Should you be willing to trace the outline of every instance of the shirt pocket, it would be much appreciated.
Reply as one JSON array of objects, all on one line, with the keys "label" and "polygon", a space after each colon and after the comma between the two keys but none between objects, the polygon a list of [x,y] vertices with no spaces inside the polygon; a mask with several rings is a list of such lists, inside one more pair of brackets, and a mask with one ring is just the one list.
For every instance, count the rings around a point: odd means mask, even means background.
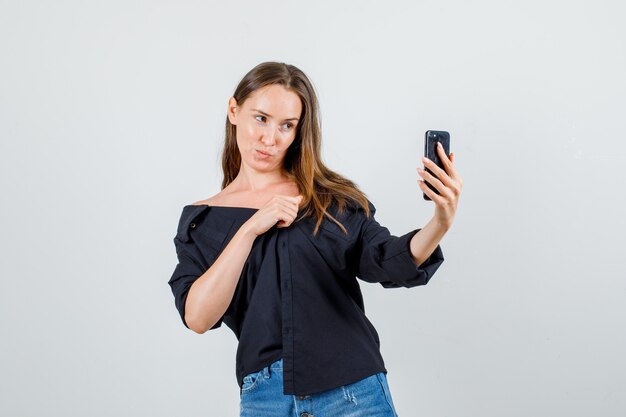
[{"label": "shirt pocket", "polygon": [[[337,238],[345,242],[350,241],[350,236],[343,231],[338,224],[331,220],[324,219],[320,225],[320,229],[328,235],[334,238]],[[349,234],[349,229],[346,228],[348,232]],[[315,223],[313,223],[314,228]]]},{"label": "shirt pocket", "polygon": [[[333,273],[341,275],[348,272],[348,265],[347,258],[349,255],[354,239],[350,234],[346,235],[340,227],[331,220],[324,219],[321,224],[316,235],[314,237],[313,232],[315,228],[315,219],[308,219],[300,225],[300,227],[308,239],[305,240],[306,244],[301,247],[297,245],[293,245],[292,250],[298,250],[303,254],[311,259],[312,262],[317,262],[321,257],[325,262],[319,265],[325,265],[332,270]],[[349,233],[351,231],[348,225],[344,224]],[[311,244],[315,249],[311,251]]]},{"label": "shirt pocket", "polygon": [[[343,230],[334,221],[324,218],[321,222],[316,235],[313,234],[316,224],[316,218],[308,217],[297,222],[296,224],[302,231],[306,235],[315,243],[323,242],[329,240],[339,240],[345,242],[350,240],[350,236],[345,234]],[[350,233],[350,229],[345,225],[344,226]]]},{"label": "shirt pocket", "polygon": [[258,387],[262,377],[263,377],[263,370],[257,372],[246,375],[243,379],[243,383],[241,389],[241,394],[243,395],[249,393]]}]

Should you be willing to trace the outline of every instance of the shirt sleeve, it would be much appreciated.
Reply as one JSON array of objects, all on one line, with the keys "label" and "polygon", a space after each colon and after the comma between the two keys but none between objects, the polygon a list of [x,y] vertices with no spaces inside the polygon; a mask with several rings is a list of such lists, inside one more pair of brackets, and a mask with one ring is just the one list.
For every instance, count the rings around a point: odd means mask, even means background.
[{"label": "shirt sleeve", "polygon": [[399,237],[391,234],[387,228],[379,224],[374,217],[375,207],[370,203],[371,216],[363,222],[359,237],[357,256],[357,276],[364,281],[373,283],[378,282],[385,288],[412,287],[427,284],[444,260],[443,254],[439,244],[428,258],[419,267],[413,259],[410,249],[410,242],[413,236],[422,229],[415,229]]},{"label": "shirt sleeve", "polygon": [[[184,325],[189,328],[185,320],[185,305],[189,290],[192,285],[208,268],[204,268],[196,255],[197,249],[195,245],[192,241],[182,241],[177,234],[174,239],[178,260],[178,262],[168,283],[170,286],[174,296],[175,304]],[[224,317],[222,316],[217,323],[210,328],[215,329],[221,326]]]}]

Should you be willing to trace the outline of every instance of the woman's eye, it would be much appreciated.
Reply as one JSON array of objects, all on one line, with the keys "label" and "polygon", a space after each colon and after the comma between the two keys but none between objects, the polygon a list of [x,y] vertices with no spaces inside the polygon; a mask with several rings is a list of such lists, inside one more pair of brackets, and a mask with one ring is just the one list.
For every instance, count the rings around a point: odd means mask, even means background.
[{"label": "woman's eye", "polygon": [[265,116],[259,115],[254,117],[257,119],[255,120],[261,121],[259,122],[263,122],[266,120],[259,120],[259,118],[265,119]]},{"label": "woman's eye", "polygon": [[292,125],[291,123],[285,123],[286,128],[289,129],[293,126]]}]

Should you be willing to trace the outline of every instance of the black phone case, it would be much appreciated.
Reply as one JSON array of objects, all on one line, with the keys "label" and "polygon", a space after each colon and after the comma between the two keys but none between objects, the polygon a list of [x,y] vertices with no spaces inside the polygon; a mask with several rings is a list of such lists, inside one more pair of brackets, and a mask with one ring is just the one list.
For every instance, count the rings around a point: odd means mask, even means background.
[{"label": "black phone case", "polygon": [[[436,147],[437,142],[441,142],[443,146],[446,155],[449,157],[450,153],[450,134],[446,131],[440,131],[428,130],[425,134],[425,139],[424,156],[433,161],[436,165],[445,170],[443,163],[439,157]],[[440,195],[439,191],[426,180],[425,181],[426,185],[437,194]],[[424,192],[422,197],[426,200],[432,200]],[[425,168],[425,171],[437,177],[429,168]]]}]

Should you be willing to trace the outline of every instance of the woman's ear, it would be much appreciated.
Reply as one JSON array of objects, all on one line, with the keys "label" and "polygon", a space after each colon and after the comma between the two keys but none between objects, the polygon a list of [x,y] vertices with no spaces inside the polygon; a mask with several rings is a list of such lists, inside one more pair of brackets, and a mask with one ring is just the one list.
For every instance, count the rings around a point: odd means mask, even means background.
[{"label": "woman's ear", "polygon": [[237,105],[237,101],[234,97],[230,97],[228,103],[228,108],[227,113],[229,120],[232,125],[236,125],[238,112],[239,108]]}]

